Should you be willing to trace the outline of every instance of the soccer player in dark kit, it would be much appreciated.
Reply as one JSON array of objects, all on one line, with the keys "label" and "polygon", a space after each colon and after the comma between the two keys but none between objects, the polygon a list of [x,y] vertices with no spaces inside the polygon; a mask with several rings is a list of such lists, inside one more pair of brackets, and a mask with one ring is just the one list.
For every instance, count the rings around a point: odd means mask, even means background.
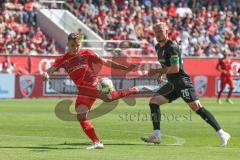
[{"label": "soccer player in dark kit", "polygon": [[181,51],[178,45],[174,42],[168,39],[167,31],[168,27],[165,22],[161,22],[154,25],[153,28],[158,44],[155,47],[158,56],[158,60],[163,68],[155,69],[150,69],[148,73],[149,76],[159,75],[160,78],[162,75],[166,75],[168,82],[166,85],[166,88],[172,87],[171,91],[164,94],[161,90],[165,88],[163,87],[161,88],[158,93],[154,95],[151,99],[149,104],[150,108],[153,127],[153,131],[151,135],[145,137],[141,137],[142,140],[149,143],[160,143],[161,134],[160,131],[160,121],[161,117],[160,106],[166,103],[170,103],[180,97],[187,103],[189,107],[199,115],[205,121],[213,127],[219,137],[221,141],[220,146],[225,146],[230,138],[230,134],[229,134],[222,129],[217,121],[211,113],[201,104],[191,81],[188,75],[184,70],[181,55]]}]

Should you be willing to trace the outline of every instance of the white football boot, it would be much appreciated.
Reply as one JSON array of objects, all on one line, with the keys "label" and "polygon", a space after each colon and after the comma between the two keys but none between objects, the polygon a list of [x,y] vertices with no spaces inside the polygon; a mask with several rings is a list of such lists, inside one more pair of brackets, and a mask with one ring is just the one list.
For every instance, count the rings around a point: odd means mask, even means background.
[{"label": "white football boot", "polygon": [[231,137],[230,134],[226,132],[221,129],[222,130],[220,130],[217,132],[219,136],[221,142],[220,143],[220,147],[222,147],[226,146]]},{"label": "white football boot", "polygon": [[98,142],[94,142],[93,144],[86,148],[87,150],[96,149],[104,149],[104,145],[102,143]]}]

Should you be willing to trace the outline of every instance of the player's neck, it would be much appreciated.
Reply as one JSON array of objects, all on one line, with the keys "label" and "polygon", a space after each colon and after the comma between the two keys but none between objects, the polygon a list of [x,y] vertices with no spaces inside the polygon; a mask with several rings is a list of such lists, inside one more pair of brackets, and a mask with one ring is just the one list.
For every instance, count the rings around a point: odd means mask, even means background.
[{"label": "player's neck", "polygon": [[158,42],[162,48],[166,43],[167,43],[168,39],[167,37],[166,39],[160,42]]},{"label": "player's neck", "polygon": [[77,52],[68,52],[68,53],[70,56],[74,56],[77,55]]}]

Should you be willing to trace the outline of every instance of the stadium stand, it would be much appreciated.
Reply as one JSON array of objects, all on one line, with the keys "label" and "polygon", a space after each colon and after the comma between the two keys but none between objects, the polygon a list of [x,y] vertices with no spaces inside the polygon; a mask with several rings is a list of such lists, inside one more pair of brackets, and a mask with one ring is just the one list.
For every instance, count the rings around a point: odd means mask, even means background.
[{"label": "stadium stand", "polygon": [[[233,57],[240,57],[240,25],[239,2],[236,0],[173,0],[128,0],[105,0],[66,0],[67,8],[80,20],[88,26],[105,40],[122,40],[125,44],[124,40],[137,41],[142,41],[140,47],[142,51],[127,51],[127,55],[148,56],[153,56],[155,40],[153,37],[152,24],[162,20],[169,24],[169,37],[179,43],[185,56],[206,57],[220,57],[222,50],[230,50]],[[6,0],[1,3],[0,30],[1,31],[0,40],[1,45],[0,49],[0,53],[12,54],[51,55],[62,53],[55,45],[55,40],[45,35],[37,25],[36,20],[36,11],[41,5],[41,1],[29,0]],[[58,8],[56,1],[52,1],[47,7],[51,9]],[[106,46],[112,45],[107,43]]]},{"label": "stadium stand", "polygon": [[235,0],[220,1],[214,0],[205,0],[201,1],[197,0],[177,0],[173,1],[141,0],[143,1],[133,0],[125,1],[121,0],[103,1],[104,0],[96,1],[88,0],[79,2],[75,1],[67,1],[73,5],[75,15],[101,36],[105,39],[114,40],[145,40],[148,44],[148,48],[152,49],[154,45],[153,33],[151,28],[152,24],[161,21],[167,22],[170,27],[169,30],[169,36],[174,40],[180,43],[185,56],[216,57],[220,57],[222,50],[227,49],[231,51],[233,57],[240,57],[240,42],[239,38],[240,34],[239,11],[239,2]]},{"label": "stadium stand", "polygon": [[12,1],[5,1],[1,3],[0,14],[0,33],[1,31],[0,40],[0,54],[17,54],[42,55],[46,55],[50,54],[53,55],[60,53],[56,48],[54,40],[42,33],[41,29],[37,26],[36,19],[36,10],[39,6],[39,2],[28,0],[14,0]]}]

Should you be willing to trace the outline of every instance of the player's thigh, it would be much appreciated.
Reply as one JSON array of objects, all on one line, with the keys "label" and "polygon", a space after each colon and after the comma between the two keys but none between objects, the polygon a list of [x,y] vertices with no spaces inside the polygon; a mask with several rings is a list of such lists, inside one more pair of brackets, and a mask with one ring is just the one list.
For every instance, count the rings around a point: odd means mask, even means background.
[{"label": "player's thigh", "polygon": [[160,105],[167,103],[169,103],[177,99],[178,97],[179,99],[179,95],[176,93],[176,89],[175,89],[173,84],[168,83],[168,84],[160,88],[158,92],[150,99],[150,103],[152,103]]},{"label": "player's thigh", "polygon": [[150,103],[157,104],[157,105],[161,105],[169,102],[169,100],[165,97],[161,95],[157,94],[156,94],[152,96],[150,100]]},{"label": "player's thigh", "polygon": [[83,105],[87,106],[88,110],[90,110],[93,104],[96,100],[96,98],[82,95],[78,95],[75,103],[75,108],[78,108],[79,105]]},{"label": "player's thigh", "polygon": [[83,97],[85,96],[91,98],[89,99],[93,98],[97,98],[103,100],[104,102],[108,102],[112,101],[111,96],[108,94],[106,94],[92,86],[78,86],[79,93],[78,94],[83,96]]},{"label": "player's thigh", "polygon": [[229,77],[227,80],[228,85],[229,83],[230,88],[234,88],[234,82],[232,78],[233,77]]},{"label": "player's thigh", "polygon": [[178,92],[183,100],[187,103],[193,102],[199,100],[198,96],[197,95],[196,91],[194,87],[190,87],[186,88],[180,88],[178,91]]},{"label": "player's thigh", "polygon": [[221,76],[221,81],[220,85],[221,89],[225,89],[223,88],[225,87],[227,83],[227,79],[226,76]]},{"label": "player's thigh", "polygon": [[99,91],[93,86],[78,86],[78,91],[79,89],[78,95],[81,96],[79,95],[93,98],[96,98]]}]

